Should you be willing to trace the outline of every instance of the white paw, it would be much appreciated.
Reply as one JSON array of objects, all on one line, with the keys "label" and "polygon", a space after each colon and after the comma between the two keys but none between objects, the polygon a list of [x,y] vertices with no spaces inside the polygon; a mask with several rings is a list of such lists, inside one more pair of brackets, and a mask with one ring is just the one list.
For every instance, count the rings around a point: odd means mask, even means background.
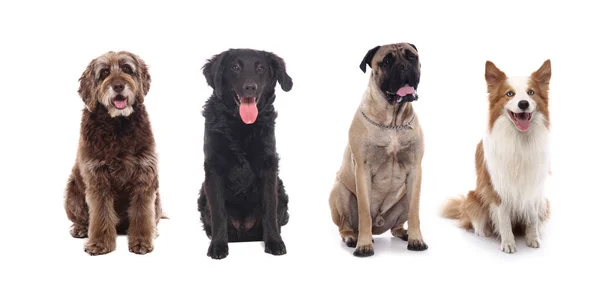
[{"label": "white paw", "polygon": [[527,238],[526,241],[528,247],[537,248],[539,248],[541,242],[539,238],[535,237],[530,237],[532,238]]},{"label": "white paw", "polygon": [[510,242],[502,242],[501,247],[501,249],[503,252],[511,254],[516,252],[516,245],[514,241]]}]

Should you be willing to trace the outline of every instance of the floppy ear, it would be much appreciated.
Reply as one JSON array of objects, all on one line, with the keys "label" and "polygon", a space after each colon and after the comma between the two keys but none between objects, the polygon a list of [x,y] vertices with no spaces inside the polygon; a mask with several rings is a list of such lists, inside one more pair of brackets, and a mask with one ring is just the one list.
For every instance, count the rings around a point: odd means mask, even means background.
[{"label": "floppy ear", "polygon": [[550,59],[547,59],[537,71],[532,74],[533,78],[540,83],[545,85],[549,84],[551,76],[551,63]]},{"label": "floppy ear", "polygon": [[137,98],[139,99],[141,103],[143,103],[145,97],[148,93],[150,88],[151,81],[151,77],[148,70],[148,67],[144,61],[138,56],[134,54],[130,53],[132,57],[137,65],[137,69],[140,79],[141,89],[140,87],[141,93],[141,95]]},{"label": "floppy ear", "polygon": [[410,43],[408,44],[413,47],[415,50],[416,51],[418,52],[417,48],[414,44]]},{"label": "floppy ear", "polygon": [[381,46],[376,46],[367,52],[362,61],[359,67],[364,72],[362,73],[366,73],[366,65],[368,64],[370,68],[371,66],[371,62],[373,57],[380,47]]},{"label": "floppy ear", "polygon": [[485,70],[485,78],[489,86],[490,85],[494,85],[501,81],[505,81],[506,77],[505,73],[498,69],[494,63],[490,61],[486,61]]},{"label": "floppy ear", "polygon": [[212,87],[218,97],[222,97],[222,78],[224,70],[224,66],[223,62],[227,55],[228,55],[228,51],[225,51],[214,56],[206,62],[202,69],[208,85]]},{"label": "floppy ear", "polygon": [[273,71],[276,74],[277,80],[284,91],[287,92],[291,90],[293,86],[293,82],[291,77],[287,74],[286,67],[284,60],[276,54],[267,52],[267,57],[270,65]]},{"label": "floppy ear", "polygon": [[78,93],[81,98],[85,104],[87,109],[91,112],[94,112],[97,102],[96,98],[94,96],[95,77],[94,74],[94,65],[96,60],[95,59],[90,62],[85,70],[79,79],[80,87],[79,85]]}]

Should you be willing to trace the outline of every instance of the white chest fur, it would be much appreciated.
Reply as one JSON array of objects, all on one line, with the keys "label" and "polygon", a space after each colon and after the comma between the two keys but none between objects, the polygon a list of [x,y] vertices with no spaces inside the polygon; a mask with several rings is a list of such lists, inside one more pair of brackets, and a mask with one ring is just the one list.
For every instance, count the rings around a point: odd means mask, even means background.
[{"label": "white chest fur", "polygon": [[526,132],[520,132],[504,114],[498,118],[492,129],[483,139],[484,156],[493,187],[502,200],[502,205],[509,209],[514,221],[518,218],[525,220],[542,212],[544,205],[543,187],[549,171],[549,131],[545,125],[541,114],[535,112],[530,129]]}]

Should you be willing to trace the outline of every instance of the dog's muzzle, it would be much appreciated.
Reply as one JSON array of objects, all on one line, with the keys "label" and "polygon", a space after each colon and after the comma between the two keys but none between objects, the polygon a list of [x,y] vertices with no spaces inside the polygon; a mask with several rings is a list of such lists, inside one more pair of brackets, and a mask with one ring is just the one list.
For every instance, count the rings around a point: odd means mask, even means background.
[{"label": "dog's muzzle", "polygon": [[387,92],[386,91],[386,96],[388,100],[389,103],[392,104],[400,103],[417,101],[418,100],[418,96],[416,92],[403,96],[398,95],[397,93]]}]

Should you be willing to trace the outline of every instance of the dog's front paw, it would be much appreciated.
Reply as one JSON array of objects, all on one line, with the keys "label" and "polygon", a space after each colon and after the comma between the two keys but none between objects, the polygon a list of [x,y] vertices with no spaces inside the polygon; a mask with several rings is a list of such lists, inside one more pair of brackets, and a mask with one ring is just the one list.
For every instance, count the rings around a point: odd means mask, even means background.
[{"label": "dog's front paw", "polygon": [[541,241],[540,240],[538,237],[526,237],[526,242],[528,247],[537,248],[541,247],[540,246]]},{"label": "dog's front paw", "polygon": [[93,256],[97,255],[101,255],[109,253],[115,250],[116,248],[116,241],[109,241],[105,242],[95,241],[88,241],[85,245],[84,249],[88,254]]},{"label": "dog's front paw", "polygon": [[270,240],[265,242],[265,252],[274,255],[283,255],[287,253],[285,243],[281,240],[278,241],[274,240]]},{"label": "dog's front paw", "polygon": [[503,252],[511,254],[516,252],[516,245],[514,241],[514,240],[512,241],[503,241],[501,244],[501,249]]},{"label": "dog's front paw", "polygon": [[228,256],[228,244],[226,243],[215,243],[211,242],[210,246],[209,246],[207,255],[212,258],[215,259],[222,259]]},{"label": "dog's front paw", "polygon": [[408,244],[407,249],[413,251],[423,251],[428,249],[428,245],[421,239],[408,239]]},{"label": "dog's front paw", "polygon": [[137,239],[134,238],[129,240],[129,251],[133,253],[143,255],[149,253],[153,251],[153,247],[152,240],[150,239],[137,238]]},{"label": "dog's front paw", "polygon": [[73,224],[70,230],[70,233],[72,237],[77,238],[86,238],[88,235],[88,231],[87,226],[80,225],[76,224]]},{"label": "dog's front paw", "polygon": [[361,245],[357,246],[353,253],[354,256],[360,257],[364,257],[373,256],[374,254],[374,248],[372,242],[366,245]]}]

